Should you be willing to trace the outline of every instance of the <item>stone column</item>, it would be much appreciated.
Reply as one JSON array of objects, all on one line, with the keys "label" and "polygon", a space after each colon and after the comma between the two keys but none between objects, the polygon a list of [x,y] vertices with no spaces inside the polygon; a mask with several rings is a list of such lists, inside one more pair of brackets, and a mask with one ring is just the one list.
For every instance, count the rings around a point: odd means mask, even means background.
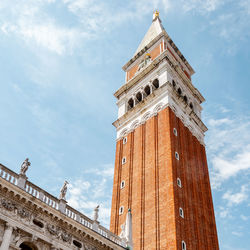
[{"label": "stone column", "polygon": [[0,249],[1,250],[5,250],[9,249],[10,241],[11,243],[11,238],[13,230],[13,226],[8,223],[7,222],[3,237],[2,243]]}]

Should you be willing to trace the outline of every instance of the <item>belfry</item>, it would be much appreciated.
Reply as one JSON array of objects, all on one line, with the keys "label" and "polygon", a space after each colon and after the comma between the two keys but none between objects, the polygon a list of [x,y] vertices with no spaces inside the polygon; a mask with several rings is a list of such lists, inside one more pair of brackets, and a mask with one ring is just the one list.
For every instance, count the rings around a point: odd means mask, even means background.
[{"label": "belfry", "polygon": [[209,178],[204,139],[204,134],[207,130],[201,118],[202,104],[205,100],[201,93],[194,87],[191,77],[194,73],[193,69],[166,32],[162,25],[158,10],[153,15],[152,24],[133,56],[123,67],[126,74],[126,82],[114,94],[117,99],[118,111],[118,118],[113,124],[117,130],[117,137],[114,176],[110,230],[114,233],[120,235],[124,230],[128,216],[132,217],[132,238],[131,247],[135,250],[160,250],[172,249],[189,250],[202,249],[215,250],[219,249],[210,183]]}]

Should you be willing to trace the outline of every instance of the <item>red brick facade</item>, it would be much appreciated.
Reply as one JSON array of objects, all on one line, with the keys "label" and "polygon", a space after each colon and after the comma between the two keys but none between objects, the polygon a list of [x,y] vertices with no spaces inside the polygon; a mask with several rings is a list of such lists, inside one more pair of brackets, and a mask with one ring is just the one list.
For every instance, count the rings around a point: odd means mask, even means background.
[{"label": "red brick facade", "polygon": [[[188,250],[201,249],[215,250],[219,249],[216,228],[210,184],[205,149],[182,122],[179,118],[177,118],[170,108],[166,108],[127,135],[127,143],[123,144],[122,140],[117,141],[116,152],[110,230],[116,234],[120,234],[121,226],[125,221],[126,213],[130,207],[132,211],[133,231],[133,236],[134,250],[169,249],[181,249],[181,242],[185,240]],[[179,214],[179,207],[183,208],[184,214],[184,219]],[[124,213],[119,216],[119,208],[124,205]],[[181,179],[182,187],[177,186],[177,177]],[[121,189],[120,185],[123,180],[125,181],[125,187]],[[122,164],[122,157],[126,157],[126,163]],[[175,127],[177,130],[177,136],[172,132]],[[179,160],[176,159],[175,152],[179,153]]]}]

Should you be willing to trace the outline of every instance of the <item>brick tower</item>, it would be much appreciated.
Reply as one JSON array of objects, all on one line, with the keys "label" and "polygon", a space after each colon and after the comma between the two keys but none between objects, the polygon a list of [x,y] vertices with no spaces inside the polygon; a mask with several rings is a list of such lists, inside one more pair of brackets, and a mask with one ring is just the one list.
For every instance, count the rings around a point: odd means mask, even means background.
[{"label": "brick tower", "polygon": [[117,139],[110,228],[113,233],[120,234],[124,225],[128,209],[132,211],[133,245],[133,250],[166,250],[170,249],[191,250],[219,250],[209,177],[204,142],[204,134],[207,129],[201,119],[202,103],[205,99],[192,83],[191,77],[194,71],[162,26],[158,11],[155,11],[151,25],[133,57],[123,68],[126,73],[126,83],[115,92],[118,108],[118,119],[113,123],[117,130]]}]

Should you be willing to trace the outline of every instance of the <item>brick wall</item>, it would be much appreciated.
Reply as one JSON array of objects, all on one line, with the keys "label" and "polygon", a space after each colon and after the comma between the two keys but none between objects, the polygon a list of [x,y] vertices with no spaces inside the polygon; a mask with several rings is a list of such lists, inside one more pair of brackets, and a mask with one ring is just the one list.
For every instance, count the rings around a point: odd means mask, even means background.
[{"label": "brick wall", "polygon": [[[126,215],[128,208],[132,208],[134,250],[149,249],[181,249],[181,241],[184,240],[187,245],[187,249],[219,249],[213,207],[205,149],[199,142],[175,115],[170,108],[166,108],[137,128],[127,136],[127,143],[123,145],[122,140],[117,143],[114,180],[110,228],[114,233],[119,234],[121,230],[121,226],[125,221]],[[184,218],[179,217],[179,209],[181,206],[184,211]],[[125,188],[120,189],[120,181],[124,179],[126,183]],[[119,216],[118,211],[120,206],[124,206],[124,213]],[[177,176],[181,179],[182,184],[181,188],[177,186]],[[126,163],[122,165],[120,160],[126,155]],[[173,128],[177,128],[178,136],[174,135]],[[180,159],[175,159],[175,152],[178,152]]]}]

